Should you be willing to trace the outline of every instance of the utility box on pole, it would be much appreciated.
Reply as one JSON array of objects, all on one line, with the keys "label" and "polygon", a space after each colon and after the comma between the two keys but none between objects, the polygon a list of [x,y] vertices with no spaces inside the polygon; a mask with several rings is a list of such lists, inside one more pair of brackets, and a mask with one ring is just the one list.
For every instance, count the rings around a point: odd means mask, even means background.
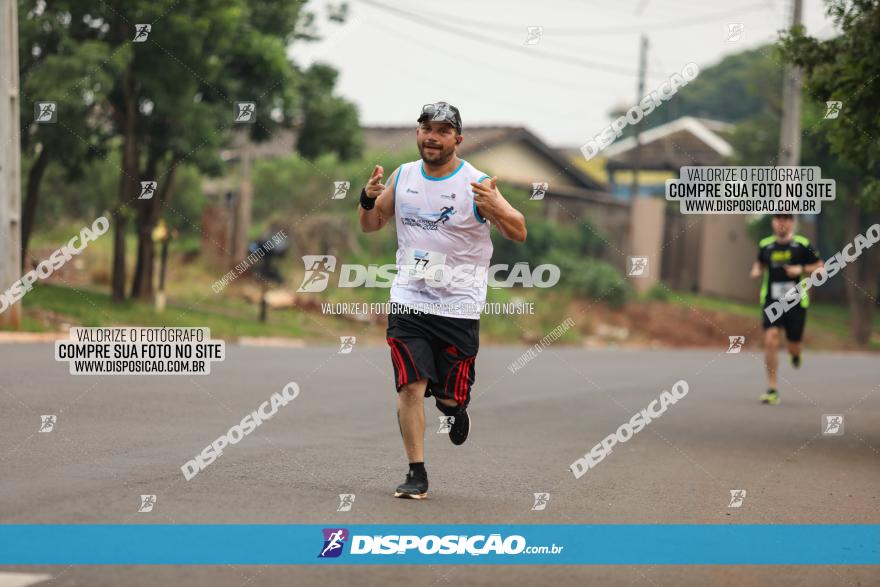
[{"label": "utility box on pole", "polygon": [[[0,296],[21,276],[21,223],[20,218],[21,202],[19,94],[18,39],[17,30],[17,0],[0,0]],[[15,329],[20,328],[21,314],[21,303],[14,303],[0,313],[0,328]]]}]

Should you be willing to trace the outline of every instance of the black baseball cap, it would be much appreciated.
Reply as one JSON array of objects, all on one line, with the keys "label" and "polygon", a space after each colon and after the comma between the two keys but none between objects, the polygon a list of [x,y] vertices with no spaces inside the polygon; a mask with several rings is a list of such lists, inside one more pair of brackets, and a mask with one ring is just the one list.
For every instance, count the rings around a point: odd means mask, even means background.
[{"label": "black baseball cap", "polygon": [[460,113],[457,107],[443,101],[432,103],[423,105],[423,107],[420,115],[416,121],[420,123],[425,121],[438,122],[444,122],[453,126],[458,134],[461,134],[462,128],[462,123]]},{"label": "black baseball cap", "polygon": [[777,213],[773,215],[773,218],[784,218],[793,219],[794,215],[793,214],[781,213]]}]

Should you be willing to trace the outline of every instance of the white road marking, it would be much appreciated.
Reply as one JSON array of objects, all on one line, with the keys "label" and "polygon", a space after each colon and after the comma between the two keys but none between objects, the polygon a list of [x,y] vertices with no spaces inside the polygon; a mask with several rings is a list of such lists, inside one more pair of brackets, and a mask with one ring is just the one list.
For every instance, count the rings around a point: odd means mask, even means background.
[{"label": "white road marking", "polygon": [[52,575],[45,574],[9,573],[0,572],[0,587],[25,587],[51,579]]}]

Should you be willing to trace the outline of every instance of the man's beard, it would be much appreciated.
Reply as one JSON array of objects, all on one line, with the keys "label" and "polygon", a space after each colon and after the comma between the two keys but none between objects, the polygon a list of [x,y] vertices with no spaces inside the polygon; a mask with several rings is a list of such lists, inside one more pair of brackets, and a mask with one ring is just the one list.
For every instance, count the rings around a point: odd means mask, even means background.
[{"label": "man's beard", "polygon": [[417,145],[423,162],[433,165],[442,165],[451,160],[455,152],[455,147],[453,146],[446,150],[433,151],[430,153],[426,153],[423,145]]}]

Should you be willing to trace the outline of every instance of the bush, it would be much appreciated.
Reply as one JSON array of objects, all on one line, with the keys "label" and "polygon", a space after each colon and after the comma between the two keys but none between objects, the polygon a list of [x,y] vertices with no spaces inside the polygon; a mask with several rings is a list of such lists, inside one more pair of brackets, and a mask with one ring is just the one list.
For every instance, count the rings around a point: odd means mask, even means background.
[{"label": "bush", "polygon": [[552,255],[550,262],[554,263],[560,267],[561,273],[560,284],[568,288],[576,295],[593,300],[606,302],[615,308],[623,305],[631,295],[630,285],[620,271],[606,262],[591,258],[575,257],[557,252]]},{"label": "bush", "polygon": [[[357,203],[361,189],[369,178],[375,164],[383,165],[384,171],[383,183],[390,179],[393,173],[402,162],[415,160],[419,155],[409,152],[394,154],[368,152],[362,160],[342,162],[333,154],[324,155],[311,162],[294,154],[284,157],[255,161],[253,172],[254,195],[253,204],[253,218],[255,222],[303,217],[315,212],[334,213],[356,218]],[[331,200],[335,181],[347,181],[351,184],[346,198],[342,200]]]},{"label": "bush", "polygon": [[548,260],[552,255],[562,255],[574,258],[587,257],[601,257],[606,246],[604,241],[594,230],[558,224],[550,221],[530,219],[527,222],[528,237],[524,243],[517,243],[506,239],[497,231],[493,230],[492,235],[494,251],[493,256],[493,263],[505,263],[511,265],[527,260],[533,267],[539,264],[553,262]]},{"label": "bush", "polygon": [[669,300],[670,296],[669,289],[660,283],[655,283],[646,293],[646,298],[650,300],[664,302]]}]

